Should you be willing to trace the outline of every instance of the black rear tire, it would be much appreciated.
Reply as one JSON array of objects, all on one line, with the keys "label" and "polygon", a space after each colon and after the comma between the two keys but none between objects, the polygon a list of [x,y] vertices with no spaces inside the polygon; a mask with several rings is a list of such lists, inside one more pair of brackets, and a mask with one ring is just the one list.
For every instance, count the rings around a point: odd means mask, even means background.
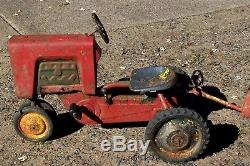
[{"label": "black rear tire", "polygon": [[149,122],[145,132],[145,141],[150,140],[149,146],[149,150],[150,150],[158,156],[165,161],[170,162],[183,162],[191,160],[197,158],[206,148],[210,138],[209,129],[206,122],[203,119],[201,115],[194,111],[187,108],[173,108],[169,110],[157,113],[155,117]]}]

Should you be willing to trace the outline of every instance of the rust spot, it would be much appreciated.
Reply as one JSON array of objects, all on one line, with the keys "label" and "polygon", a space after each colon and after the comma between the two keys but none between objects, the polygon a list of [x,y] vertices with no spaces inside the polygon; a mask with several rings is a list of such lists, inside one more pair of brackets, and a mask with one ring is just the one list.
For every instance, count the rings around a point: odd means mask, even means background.
[{"label": "rust spot", "polygon": [[168,70],[164,70],[160,75],[154,77],[150,80],[149,81],[149,86],[156,86],[160,84],[163,84],[172,80],[176,77],[176,76],[175,72],[169,69]]},{"label": "rust spot", "polygon": [[86,51],[82,50],[81,49],[80,54],[81,56],[85,56],[86,55]]},{"label": "rust spot", "polygon": [[141,99],[141,104],[143,104],[154,103],[152,102],[156,99],[154,97],[150,97],[145,95],[145,97],[144,95]]}]

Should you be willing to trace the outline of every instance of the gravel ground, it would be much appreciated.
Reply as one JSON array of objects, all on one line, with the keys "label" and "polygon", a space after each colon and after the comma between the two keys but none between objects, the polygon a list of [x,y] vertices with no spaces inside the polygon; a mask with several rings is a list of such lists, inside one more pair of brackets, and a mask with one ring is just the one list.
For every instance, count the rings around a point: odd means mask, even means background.
[{"label": "gravel ground", "polygon": [[[117,80],[117,79],[129,75],[134,68],[159,64],[160,65],[170,64],[181,67],[190,74],[195,69],[201,69],[206,77],[205,86],[216,86],[227,98],[227,99],[240,104],[243,100],[250,81],[250,77],[249,73],[250,69],[250,49],[250,6],[238,8],[200,15],[181,18],[134,27],[112,30],[109,31],[111,42],[109,45],[104,45],[100,38],[97,38],[103,50],[103,55],[99,63],[98,70],[98,85]],[[0,128],[1,132],[0,139],[0,157],[1,165],[67,165],[71,164],[76,165],[171,165],[148,154],[141,156],[137,153],[133,152],[104,152],[100,150],[100,144],[103,139],[110,139],[115,135],[123,135],[127,138],[139,139],[143,139],[144,131],[144,127],[126,128],[111,128],[113,129],[102,128],[98,125],[94,126],[85,126],[81,128],[68,120],[64,110],[57,96],[52,96],[46,97],[60,114],[61,121],[58,134],[51,140],[44,143],[33,143],[22,140],[14,131],[12,123],[14,113],[17,109],[21,101],[14,96],[14,88],[9,61],[9,57],[5,49],[0,50],[0,83],[1,87],[0,96]],[[226,109],[220,109],[210,113],[207,118],[211,123],[211,143],[207,151],[197,160],[186,163],[186,165],[235,165],[239,166],[250,165],[250,129],[249,120],[243,118],[236,112]]]}]

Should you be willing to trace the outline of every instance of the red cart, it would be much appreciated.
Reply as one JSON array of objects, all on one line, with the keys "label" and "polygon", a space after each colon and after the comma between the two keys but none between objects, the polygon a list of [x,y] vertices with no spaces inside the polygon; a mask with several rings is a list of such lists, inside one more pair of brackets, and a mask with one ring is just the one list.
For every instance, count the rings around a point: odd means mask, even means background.
[{"label": "red cart", "polygon": [[[33,141],[45,141],[53,134],[53,118],[55,118],[56,113],[49,103],[43,100],[43,97],[48,94],[58,94],[66,107],[72,114],[75,120],[83,124],[104,124],[130,122],[149,122],[145,132],[145,139],[150,141],[150,149],[163,159],[169,161],[186,161],[194,158],[201,154],[208,144],[209,138],[209,130],[207,124],[199,113],[193,110],[182,107],[181,102],[188,95],[195,95],[207,98],[217,102],[229,108],[239,111],[245,117],[250,117],[250,88],[245,101],[242,107],[236,105],[225,101],[210,95],[202,91],[201,85],[203,81],[203,74],[198,70],[194,71],[193,75],[190,77],[182,70],[172,66],[156,66],[137,69],[133,70],[130,78],[126,78],[97,87],[97,64],[101,56],[101,49],[97,43],[93,34],[72,34],[70,35],[23,35],[13,36],[9,41],[8,46],[13,74],[14,74],[16,95],[20,98],[27,99],[30,101],[22,105],[16,115],[14,124],[15,128],[19,135],[28,140]],[[105,42],[109,42],[108,36],[102,24],[96,14],[92,14],[93,18],[96,24],[96,31],[100,33]]]}]

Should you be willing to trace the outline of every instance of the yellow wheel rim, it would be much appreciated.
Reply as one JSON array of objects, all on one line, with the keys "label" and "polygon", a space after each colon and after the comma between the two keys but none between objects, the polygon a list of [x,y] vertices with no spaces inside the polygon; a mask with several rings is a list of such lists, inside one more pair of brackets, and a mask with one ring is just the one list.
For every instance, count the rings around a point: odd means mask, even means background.
[{"label": "yellow wheel rim", "polygon": [[31,113],[24,114],[24,115],[20,117],[19,122],[19,129],[22,133],[22,134],[31,139],[36,139],[43,138],[48,133],[49,129],[49,123],[47,119],[42,115],[38,113],[34,112],[29,112]]}]

